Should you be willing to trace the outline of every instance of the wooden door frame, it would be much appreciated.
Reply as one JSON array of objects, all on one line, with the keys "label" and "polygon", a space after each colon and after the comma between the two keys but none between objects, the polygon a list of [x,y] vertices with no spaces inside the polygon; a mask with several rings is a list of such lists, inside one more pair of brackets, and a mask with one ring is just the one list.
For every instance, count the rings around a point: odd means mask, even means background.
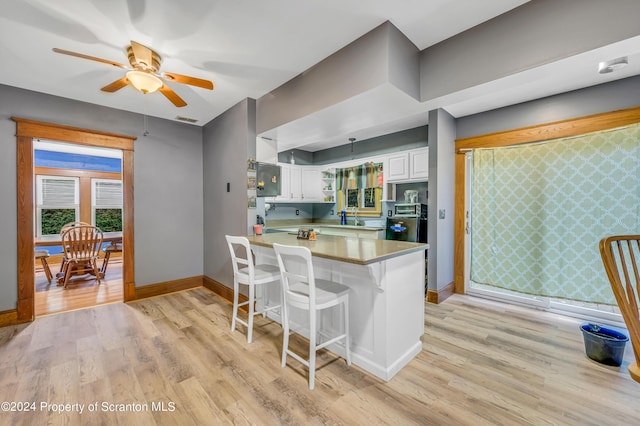
[{"label": "wooden door frame", "polygon": [[135,299],[134,264],[134,234],[133,171],[134,145],[135,137],[24,119],[16,117],[10,117],[16,122],[17,162],[17,246],[18,262],[17,279],[18,297],[16,309],[17,323],[33,321],[35,317],[35,307],[34,288],[35,284],[34,241],[34,172],[33,139],[42,139],[121,150],[122,155],[123,207],[123,293],[125,302]]},{"label": "wooden door frame", "polygon": [[488,148],[503,147],[568,137],[640,123],[640,106],[615,111],[602,113],[505,131],[458,139],[455,142],[456,157],[455,164],[454,259],[454,293],[464,293],[465,276],[464,278],[465,264],[464,248],[465,240],[465,214],[466,210],[465,199],[466,168],[465,153],[470,150],[478,148]]}]

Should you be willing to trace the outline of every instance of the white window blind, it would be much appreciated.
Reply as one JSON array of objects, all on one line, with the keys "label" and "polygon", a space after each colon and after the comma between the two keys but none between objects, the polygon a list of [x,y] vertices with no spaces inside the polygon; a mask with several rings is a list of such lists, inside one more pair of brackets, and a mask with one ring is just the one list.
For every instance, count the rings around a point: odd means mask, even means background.
[{"label": "white window blind", "polygon": [[[79,179],[75,177],[36,175],[36,235],[41,236],[44,234],[49,235],[56,235],[59,231],[59,227],[55,224],[59,221],[54,217],[61,215],[68,221],[79,221]],[[47,217],[44,233],[43,230],[43,213]],[[64,213],[65,210],[72,210],[73,214],[70,216]]]},{"label": "white window blind", "polygon": [[122,180],[92,179],[92,206],[95,208],[122,208],[123,203]]},{"label": "white window blind", "polygon": [[37,205],[41,207],[52,208],[75,208],[79,203],[79,183],[77,178],[46,176],[39,175],[37,178]]}]

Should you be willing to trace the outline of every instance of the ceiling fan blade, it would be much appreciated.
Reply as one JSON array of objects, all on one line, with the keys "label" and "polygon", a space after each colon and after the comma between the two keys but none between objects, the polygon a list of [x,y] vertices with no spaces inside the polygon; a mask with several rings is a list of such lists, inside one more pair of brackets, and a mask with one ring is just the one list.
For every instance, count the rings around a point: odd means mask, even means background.
[{"label": "ceiling fan blade", "polygon": [[98,62],[114,66],[119,68],[128,69],[128,67],[123,64],[117,62],[104,59],[75,52],[61,49],[57,48],[53,48],[52,50],[57,53],[68,55]]},{"label": "ceiling fan blade", "polygon": [[131,46],[136,62],[146,67],[150,67],[153,66],[153,54],[152,50],[145,46],[134,41],[131,41]]},{"label": "ceiling fan blade", "polygon": [[114,92],[128,85],[129,81],[126,76],[122,78],[117,80],[113,82],[108,85],[101,88],[102,91],[107,92]]},{"label": "ceiling fan blade", "polygon": [[213,91],[214,85],[211,81],[197,78],[168,72],[163,72],[162,77],[177,83],[186,84],[199,87]]},{"label": "ceiling fan blade", "polygon": [[183,107],[187,105],[185,101],[174,92],[170,87],[165,84],[163,84],[163,86],[158,90],[177,107]]}]

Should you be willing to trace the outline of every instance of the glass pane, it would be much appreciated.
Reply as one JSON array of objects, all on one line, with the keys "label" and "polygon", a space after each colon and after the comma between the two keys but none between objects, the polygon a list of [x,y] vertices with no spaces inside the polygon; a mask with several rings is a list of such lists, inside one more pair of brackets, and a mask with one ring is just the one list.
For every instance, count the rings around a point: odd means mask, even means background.
[{"label": "glass pane", "polygon": [[41,211],[42,235],[58,235],[63,225],[67,223],[76,221],[76,209],[47,209],[43,208]]},{"label": "glass pane", "polygon": [[358,189],[348,189],[347,192],[347,206],[348,208],[353,207],[359,207],[358,198],[359,193]]},{"label": "glass pane", "polygon": [[95,209],[95,218],[96,226],[100,228],[104,232],[111,232],[122,231],[122,209]]}]

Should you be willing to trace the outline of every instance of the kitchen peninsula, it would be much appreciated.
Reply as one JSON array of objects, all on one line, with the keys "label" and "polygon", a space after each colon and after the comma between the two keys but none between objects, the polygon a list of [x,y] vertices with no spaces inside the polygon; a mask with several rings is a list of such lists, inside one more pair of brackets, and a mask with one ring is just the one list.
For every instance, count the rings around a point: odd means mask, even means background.
[{"label": "kitchen peninsula", "polygon": [[[396,241],[368,239],[319,234],[316,240],[302,240],[289,233],[276,233],[248,237],[258,263],[277,264],[272,243],[309,247],[313,256],[314,273],[317,278],[330,279],[349,287],[350,323],[352,362],[387,382],[422,349],[421,337],[424,331],[425,275],[425,251],[429,246],[425,244]],[[328,312],[320,319],[321,331],[334,336],[340,324],[338,312]],[[308,337],[308,325],[304,315],[291,314],[292,328]],[[344,356],[343,348],[335,344],[328,347],[331,351]],[[272,320],[281,321],[277,313],[269,313]],[[269,294],[269,299],[279,300],[279,294]]]}]

